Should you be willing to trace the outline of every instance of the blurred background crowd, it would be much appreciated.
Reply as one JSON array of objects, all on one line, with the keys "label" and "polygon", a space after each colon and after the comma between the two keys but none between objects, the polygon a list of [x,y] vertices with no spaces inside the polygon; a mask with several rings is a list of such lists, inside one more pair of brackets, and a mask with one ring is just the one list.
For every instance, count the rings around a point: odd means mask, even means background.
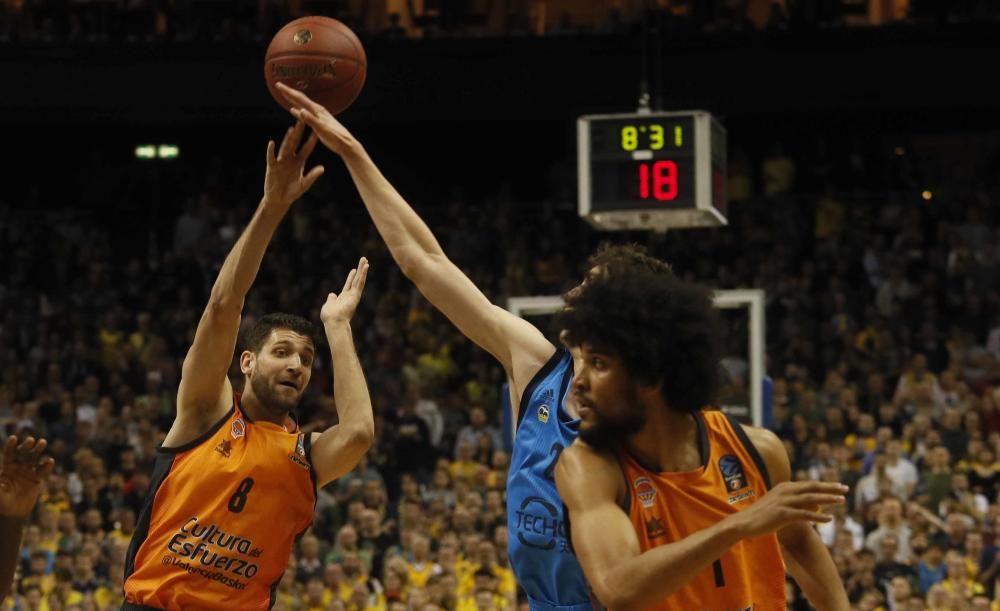
[{"label": "blurred background crowd", "polygon": [[0,42],[75,43],[102,43],[125,41],[132,43],[255,40],[266,41],[282,24],[301,15],[320,14],[336,17],[369,37],[402,38],[533,36],[622,33],[634,29],[642,19],[657,19],[670,31],[731,31],[773,28],[826,28],[959,23],[1000,19],[1000,7],[989,0],[654,0],[590,0],[584,3],[573,0],[81,0],[1,0],[0,9]]},{"label": "blurred background crowd", "polygon": [[[0,69],[12,77],[0,97],[0,130],[8,147],[0,193],[0,433],[45,436],[58,464],[27,527],[9,610],[119,609],[125,552],[150,483],[154,455],[173,419],[180,366],[219,268],[261,195],[265,139],[285,120],[264,90],[258,67],[264,44],[288,18],[315,12],[340,17],[373,43],[371,82],[345,120],[439,238],[445,251],[496,304],[515,296],[558,294],[578,282],[586,258],[602,239],[640,241],[682,275],[719,289],[758,288],[766,290],[766,350],[772,405],[766,422],[785,442],[796,476],[850,484],[849,502],[821,530],[857,610],[1000,611],[1000,141],[992,95],[975,87],[996,63],[995,36],[972,36],[973,25],[996,26],[1000,5],[990,0],[357,1],[285,0],[0,0]],[[266,312],[286,311],[318,321],[319,307],[362,254],[372,261],[368,287],[353,326],[376,412],[377,442],[357,470],[320,490],[314,525],[298,544],[278,589],[276,610],[504,610],[524,607],[506,557],[505,479],[510,447],[500,367],[429,306],[393,264],[337,159],[317,152],[328,172],[292,210],[269,248],[244,310],[244,328]],[[596,233],[577,216],[573,113],[633,109],[632,79],[646,63],[631,55],[642,19],[668,35],[659,86],[668,107],[711,109],[729,129],[728,226],[666,233]],[[321,347],[298,419],[310,431],[335,424],[330,362]],[[747,400],[746,324],[731,322],[720,405]],[[137,143],[175,143],[174,158],[136,158]],[[789,608],[809,608],[790,583]],[[235,362],[229,375],[238,389],[243,379]]]},{"label": "blurred background crowd", "polygon": [[[796,477],[841,481],[851,485],[850,502],[821,531],[858,609],[1000,609],[1000,539],[1000,215],[997,208],[1000,145],[985,137],[957,170],[948,143],[847,149],[810,142],[803,157],[792,143],[753,156],[733,150],[729,178],[730,226],[715,229],[615,237],[643,241],[680,273],[720,288],[757,287],[767,290],[767,369],[774,381],[771,425],[785,441]],[[158,201],[178,190],[186,205],[158,213],[148,232],[127,229],[117,214],[95,215],[85,206],[38,211],[44,188],[29,191],[18,201],[0,198],[0,248],[6,260],[0,282],[0,431],[47,437],[58,464],[25,535],[20,571],[10,609],[110,609],[119,606],[124,554],[149,484],[154,451],[172,421],[180,365],[217,269],[251,211],[260,170],[220,164],[195,167],[180,157],[165,177],[132,160],[121,167],[99,159],[76,170],[106,197]],[[244,327],[266,311],[284,310],[316,318],[324,296],[362,253],[373,261],[369,285],[354,327],[376,409],[377,444],[354,472],[320,491],[315,524],[298,545],[278,590],[278,609],[511,609],[521,602],[507,561],[504,489],[509,447],[502,423],[502,370],[431,308],[396,269],[356,197],[336,196],[334,174],[294,207],[267,254],[244,313]],[[579,220],[566,194],[552,188],[533,200],[516,197],[503,185],[474,207],[457,183],[435,206],[415,202],[454,260],[499,304],[509,295],[556,294],[574,283],[585,257],[601,237]],[[309,430],[335,423],[329,359],[319,357],[299,417]],[[806,608],[790,584],[790,608]],[[736,373],[723,394],[744,383]]]}]

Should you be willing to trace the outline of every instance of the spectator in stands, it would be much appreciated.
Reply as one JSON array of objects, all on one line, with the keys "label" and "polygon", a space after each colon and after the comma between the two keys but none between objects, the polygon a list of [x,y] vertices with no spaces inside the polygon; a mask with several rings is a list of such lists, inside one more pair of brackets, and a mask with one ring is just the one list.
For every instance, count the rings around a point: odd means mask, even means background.
[{"label": "spectator in stands", "polygon": [[905,576],[897,575],[891,579],[888,591],[888,611],[907,611],[910,607],[910,602],[913,597],[913,590],[911,580]]},{"label": "spectator in stands", "polygon": [[909,499],[919,480],[917,469],[912,462],[903,455],[901,440],[891,438],[885,445],[886,462],[884,473],[887,478],[892,482],[894,491],[898,491],[900,498],[905,501]]},{"label": "spectator in stands", "polygon": [[483,438],[487,438],[491,448],[501,448],[501,442],[499,432],[493,427],[487,424],[486,410],[480,405],[473,405],[470,410],[470,423],[460,430],[456,439],[454,450],[454,456],[456,460],[461,460],[460,451],[463,444],[473,448],[473,453],[477,452],[481,446]]},{"label": "spectator in stands", "polygon": [[[680,270],[724,288],[760,286],[768,293],[767,351],[774,384],[776,427],[786,434],[802,476],[853,485],[852,506],[836,509],[835,520],[819,529],[859,607],[884,599],[890,610],[984,606],[970,579],[991,597],[1000,568],[995,549],[1000,524],[998,443],[1000,439],[1000,347],[993,249],[1000,220],[996,174],[977,165],[984,203],[970,216],[961,181],[926,206],[908,186],[898,194],[879,192],[876,207],[840,195],[822,202],[801,187],[830,171],[794,154],[791,141],[784,154],[795,163],[795,180],[781,197],[748,196],[723,230],[650,243]],[[82,203],[63,221],[54,212],[0,205],[0,250],[17,254],[0,273],[0,430],[50,436],[58,470],[44,484],[27,528],[13,604],[43,606],[92,596],[99,609],[120,607],[121,550],[149,493],[152,461],[176,407],[170,403],[186,338],[196,325],[201,278],[213,276],[230,222],[212,187],[184,179],[177,183],[196,195],[185,223],[206,242],[199,246],[178,235],[183,252],[172,250],[172,229],[182,209],[163,205],[159,246],[148,253],[121,252],[107,218],[84,218]],[[484,356],[465,350],[451,329],[426,315],[420,297],[387,276],[374,279],[383,304],[364,305],[357,329],[378,337],[378,354],[361,355],[379,366],[380,444],[354,472],[320,492],[313,531],[304,536],[277,591],[276,609],[301,607],[309,597],[309,582],[294,581],[300,565],[317,565],[311,540],[318,541],[325,608],[350,608],[352,597],[380,604],[374,580],[382,582],[386,606],[426,602],[448,610],[474,601],[481,544],[492,541],[495,566],[506,569],[504,483],[509,457],[492,433],[475,434],[481,405],[488,430],[497,406],[488,393],[504,375]],[[493,295],[505,295],[512,276],[528,295],[543,287],[558,289],[568,272],[547,247],[524,237],[577,223],[574,211],[554,212],[543,227],[519,213],[522,203],[511,197],[488,221],[524,231],[500,232],[488,255],[465,245],[462,264]],[[283,269],[346,265],[336,250],[357,251],[368,236],[332,222],[329,210],[302,207],[295,251],[280,262]],[[419,535],[430,544],[426,562],[442,567],[421,589],[404,576]],[[260,290],[247,300],[248,320],[272,301],[296,299],[298,294],[270,295],[280,269],[261,269]],[[559,240],[565,261],[580,259],[595,238],[583,227],[579,238]],[[482,208],[470,206],[441,214],[440,229],[469,226]],[[404,364],[432,376],[435,386],[408,388],[397,373]],[[965,562],[965,587],[956,564],[953,590],[945,589],[945,549]],[[331,416],[326,406],[306,400],[302,414],[304,427]],[[134,170],[97,165],[92,179],[109,184]],[[432,399],[444,422],[440,440],[424,403]],[[219,170],[216,180],[237,190],[242,173]],[[713,264],[734,244],[740,244],[740,262]],[[530,268],[514,269],[537,256],[547,261],[538,278]],[[917,574],[906,608],[905,566]],[[301,295],[317,290],[316,280],[303,278]],[[151,196],[151,186],[132,186],[137,198]],[[796,207],[780,207],[778,199],[795,196]],[[746,182],[765,185],[758,171]],[[761,167],[748,159],[748,174]],[[813,296],[829,293],[829,305]],[[910,559],[904,555],[907,527]]]},{"label": "spectator in stands", "polygon": [[965,560],[959,552],[952,550],[945,554],[945,564],[946,570],[945,579],[939,583],[948,593],[957,593],[964,599],[968,600],[974,596],[985,594],[984,587],[969,576]]},{"label": "spectator in stands", "polygon": [[435,449],[431,442],[430,430],[424,419],[417,415],[415,402],[411,399],[405,397],[401,402],[399,411],[395,421],[395,435],[394,455],[400,462],[395,466],[399,473],[413,473],[421,479],[425,479],[433,466],[436,453]]},{"label": "spectator in stands", "polygon": [[926,499],[925,505],[937,509],[950,491],[952,470],[951,465],[951,454],[945,446],[940,446],[929,450],[926,465],[921,477],[921,484],[922,492]]},{"label": "spectator in stands", "polygon": [[320,544],[318,539],[312,535],[306,535],[301,540],[299,544],[299,551],[298,564],[296,568],[296,581],[303,583],[307,583],[314,578],[319,579],[322,585],[322,578],[324,574],[324,567],[323,562],[320,557]]},{"label": "spectator in stands", "polygon": [[914,576],[914,572],[909,563],[900,562],[896,559],[898,551],[898,541],[895,534],[888,532],[880,539],[879,549],[876,555],[877,560],[874,571],[876,582],[883,587],[888,587],[893,579],[900,576],[908,579]]},{"label": "spectator in stands", "polygon": [[903,510],[902,503],[896,497],[887,497],[881,503],[878,513],[878,527],[867,536],[865,543],[865,548],[876,554],[880,551],[883,537],[892,535],[896,540],[894,560],[902,564],[909,564],[912,557],[912,551],[910,545],[911,531],[903,516]]}]

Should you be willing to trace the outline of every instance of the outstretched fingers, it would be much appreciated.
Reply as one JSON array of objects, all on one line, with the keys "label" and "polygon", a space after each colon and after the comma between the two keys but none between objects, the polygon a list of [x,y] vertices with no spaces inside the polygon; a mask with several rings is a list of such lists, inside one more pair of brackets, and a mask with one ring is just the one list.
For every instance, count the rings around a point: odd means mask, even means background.
[{"label": "outstretched fingers", "polygon": [[358,267],[358,274],[356,278],[356,285],[359,292],[363,291],[365,286],[370,265],[368,261],[364,256],[359,260]]},{"label": "outstretched fingers", "polygon": [[[304,161],[311,155],[315,148],[318,141],[318,136],[314,130],[312,132],[299,152],[298,156]],[[305,123],[301,119],[300,122]]]},{"label": "outstretched fingers", "polygon": [[277,161],[275,153],[275,143],[273,140],[269,140],[267,145],[266,158],[267,166],[272,167]]},{"label": "outstretched fingers", "polygon": [[323,127],[323,122],[317,114],[305,108],[294,108],[292,114],[299,120],[304,122],[309,127],[315,131],[317,131]]},{"label": "outstretched fingers", "polygon": [[321,105],[313,101],[305,94],[282,83],[278,82],[276,85],[283,95],[288,99],[293,102],[292,106],[306,109],[317,115],[323,108]]},{"label": "outstretched fingers", "polygon": [[36,440],[32,437],[29,436],[23,440],[17,445],[14,457],[14,462],[21,464],[29,463],[34,450],[36,446]]},{"label": "outstretched fingers", "polygon": [[795,497],[794,505],[801,507],[807,507],[811,508],[841,504],[846,503],[844,495],[812,493],[810,494],[805,494]]},{"label": "outstretched fingers", "polygon": [[0,454],[0,472],[2,472],[5,463],[13,461],[17,443],[17,438],[13,436],[9,436],[5,441],[3,446],[3,450]]},{"label": "outstretched fingers", "polygon": [[41,458],[43,453],[47,447],[47,440],[43,438],[36,441],[32,448],[27,449],[25,455],[26,460],[32,464],[37,465]]},{"label": "outstretched fingers", "polygon": [[299,147],[299,144],[306,124],[299,118],[295,124],[287,130],[278,153],[277,160],[280,161],[289,156],[294,156]]},{"label": "outstretched fingers", "polygon": [[340,295],[346,294],[354,285],[354,280],[357,274],[357,269],[352,269],[349,274],[345,282]]},{"label": "outstretched fingers", "polygon": [[52,457],[44,457],[36,464],[35,468],[36,474],[42,477],[46,477],[52,473],[56,464]]},{"label": "outstretched fingers", "polygon": [[826,523],[832,521],[833,517],[831,514],[803,509],[794,509],[789,511],[788,516],[794,520],[798,520],[812,522]]},{"label": "outstretched fingers", "polygon": [[325,170],[324,166],[320,165],[313,168],[303,177],[302,184],[303,193],[309,190],[316,181],[320,177],[324,174]]}]

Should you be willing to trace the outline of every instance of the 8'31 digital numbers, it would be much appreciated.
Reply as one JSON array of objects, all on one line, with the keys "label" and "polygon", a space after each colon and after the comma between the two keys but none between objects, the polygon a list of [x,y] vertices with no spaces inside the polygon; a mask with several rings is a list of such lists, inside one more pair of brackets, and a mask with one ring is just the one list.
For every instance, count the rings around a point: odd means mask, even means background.
[{"label": "8'31 digital numbers", "polygon": [[[640,148],[640,137],[644,136],[648,133],[649,140],[648,145],[648,150],[657,151],[663,149],[665,145],[665,131],[663,126],[657,124],[635,126],[630,124],[621,128],[621,146],[624,151],[634,151]],[[683,130],[681,126],[675,126],[673,132],[674,147],[681,148],[683,145]]]}]

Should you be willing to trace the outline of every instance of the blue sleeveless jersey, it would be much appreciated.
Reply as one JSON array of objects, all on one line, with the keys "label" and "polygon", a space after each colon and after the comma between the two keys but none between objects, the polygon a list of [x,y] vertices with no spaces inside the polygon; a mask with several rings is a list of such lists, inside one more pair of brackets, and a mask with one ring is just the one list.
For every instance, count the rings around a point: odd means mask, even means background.
[{"label": "blue sleeveless jersey", "polygon": [[580,611],[594,608],[582,569],[570,546],[564,505],[555,486],[554,471],[560,453],[577,438],[579,421],[571,419],[564,409],[563,402],[573,375],[573,362],[569,352],[560,348],[531,381],[522,395],[507,484],[507,498],[509,541],[508,550],[512,567],[518,581],[527,594],[532,611],[558,610]]}]

